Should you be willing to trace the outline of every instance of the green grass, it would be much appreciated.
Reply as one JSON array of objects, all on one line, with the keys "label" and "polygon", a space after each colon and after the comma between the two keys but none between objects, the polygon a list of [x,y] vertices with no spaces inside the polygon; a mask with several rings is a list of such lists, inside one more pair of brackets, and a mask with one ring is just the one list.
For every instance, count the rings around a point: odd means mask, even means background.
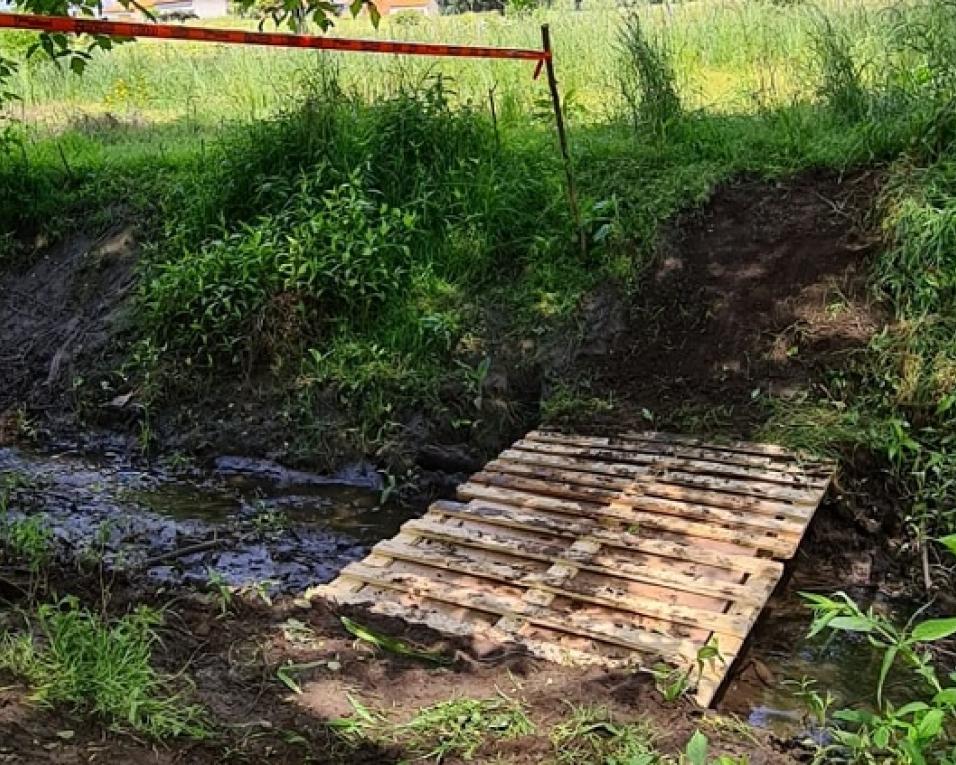
[{"label": "green grass", "polygon": [[598,707],[578,707],[571,710],[569,715],[551,730],[550,736],[555,755],[555,762],[561,765],[661,765],[672,763],[673,759],[660,754],[655,744],[657,736],[649,726],[641,723],[616,721],[606,709]]},{"label": "green grass", "polygon": [[210,734],[202,710],[167,692],[168,681],[153,668],[150,662],[152,649],[157,639],[154,629],[162,620],[158,613],[144,606],[114,622],[107,622],[80,605],[73,597],[56,603],[40,604],[28,619],[28,629],[20,634],[7,633],[0,640],[0,667],[27,681],[32,689],[31,700],[40,705],[67,705],[90,712],[115,728],[144,734],[157,739],[175,736],[202,738]]},{"label": "green grass", "polygon": [[8,557],[14,560],[25,563],[33,574],[37,574],[49,561],[53,551],[52,532],[41,516],[30,516],[19,518],[11,518],[6,511],[7,500],[5,495],[0,494],[0,557]]},{"label": "green grass", "polygon": [[486,746],[493,747],[496,743],[533,735],[535,728],[523,704],[504,695],[480,699],[464,697],[451,699],[418,709],[408,722],[398,723],[367,707],[358,699],[349,695],[349,701],[355,712],[350,716],[330,721],[330,728],[350,747],[369,741],[398,747],[404,752],[421,761],[443,762],[450,757],[472,760],[480,749]]},{"label": "green grass", "polygon": [[409,751],[418,753],[421,758],[440,762],[451,756],[457,756],[469,761],[487,739],[511,739],[529,735],[534,732],[534,726],[520,704],[504,697],[488,699],[476,699],[464,698],[447,701],[419,710],[409,722],[396,728],[397,737]]}]

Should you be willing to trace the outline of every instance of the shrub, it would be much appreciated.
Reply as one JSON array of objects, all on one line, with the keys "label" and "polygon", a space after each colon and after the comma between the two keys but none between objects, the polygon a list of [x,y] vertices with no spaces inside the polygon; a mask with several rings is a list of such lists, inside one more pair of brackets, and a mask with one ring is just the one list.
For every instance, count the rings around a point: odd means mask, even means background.
[{"label": "shrub", "polygon": [[232,233],[227,231],[195,253],[187,250],[179,259],[159,263],[145,285],[143,296],[149,324],[168,348],[202,356],[204,361],[228,360],[234,363],[255,356],[257,351],[283,340],[295,342],[280,331],[290,321],[302,340],[323,334],[323,324],[365,319],[402,287],[408,272],[410,250],[407,242],[416,228],[417,213],[391,208],[368,190],[358,172],[344,183],[326,189],[326,177],[320,169],[300,175],[287,207],[274,214],[266,215]]}]

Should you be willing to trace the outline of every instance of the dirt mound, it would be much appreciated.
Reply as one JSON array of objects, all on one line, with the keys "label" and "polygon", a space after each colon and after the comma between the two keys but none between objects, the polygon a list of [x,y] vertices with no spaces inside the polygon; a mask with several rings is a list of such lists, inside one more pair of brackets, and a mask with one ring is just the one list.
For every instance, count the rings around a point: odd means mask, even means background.
[{"label": "dirt mound", "polygon": [[28,259],[28,265],[0,273],[0,414],[12,406],[41,407],[71,384],[83,365],[78,359],[102,353],[115,338],[122,323],[128,295],[135,282],[135,241],[129,227],[118,226],[95,241],[83,235],[76,235],[47,250],[37,259]]},{"label": "dirt mound", "polygon": [[625,327],[607,355],[578,370],[600,394],[613,398],[616,407],[607,427],[646,426],[700,429],[710,425],[746,433],[763,415],[762,398],[797,395],[844,352],[864,346],[880,324],[878,312],[866,301],[865,262],[877,242],[865,224],[879,180],[872,174],[842,178],[810,174],[776,183],[744,179],[717,189],[707,206],[680,217],[665,236],[661,255],[630,310]]}]

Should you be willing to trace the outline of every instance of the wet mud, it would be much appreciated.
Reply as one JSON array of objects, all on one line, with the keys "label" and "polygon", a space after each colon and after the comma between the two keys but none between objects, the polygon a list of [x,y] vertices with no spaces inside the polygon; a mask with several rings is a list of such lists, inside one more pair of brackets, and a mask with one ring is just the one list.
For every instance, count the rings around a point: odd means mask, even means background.
[{"label": "wet mud", "polygon": [[231,586],[263,586],[271,593],[297,592],[331,579],[346,562],[362,557],[376,541],[393,535],[415,510],[397,505],[381,505],[381,478],[370,466],[360,463],[328,477],[289,469],[268,461],[231,457],[216,459],[212,470],[175,470],[137,464],[119,455],[94,457],[69,450],[49,453],[15,448],[0,448],[0,474],[11,487],[7,511],[13,517],[23,514],[38,515],[53,534],[57,554],[60,559],[99,558],[109,567],[137,573],[154,582],[173,585],[206,582],[211,575]]}]

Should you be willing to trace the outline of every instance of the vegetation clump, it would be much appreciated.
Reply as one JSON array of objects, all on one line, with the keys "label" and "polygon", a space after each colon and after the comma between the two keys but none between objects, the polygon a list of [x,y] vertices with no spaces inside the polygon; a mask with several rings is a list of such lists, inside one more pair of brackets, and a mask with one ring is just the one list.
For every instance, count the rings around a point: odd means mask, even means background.
[{"label": "vegetation clump", "polygon": [[6,633],[0,641],[0,667],[24,679],[30,684],[34,701],[41,704],[67,704],[89,711],[114,727],[145,734],[158,739],[172,736],[205,737],[210,733],[202,708],[189,705],[167,691],[168,682],[151,665],[152,648],[157,639],[155,628],[163,621],[157,612],[144,606],[110,624],[81,605],[76,598],[68,597],[58,602],[40,604],[28,620],[28,630],[20,635]]}]

